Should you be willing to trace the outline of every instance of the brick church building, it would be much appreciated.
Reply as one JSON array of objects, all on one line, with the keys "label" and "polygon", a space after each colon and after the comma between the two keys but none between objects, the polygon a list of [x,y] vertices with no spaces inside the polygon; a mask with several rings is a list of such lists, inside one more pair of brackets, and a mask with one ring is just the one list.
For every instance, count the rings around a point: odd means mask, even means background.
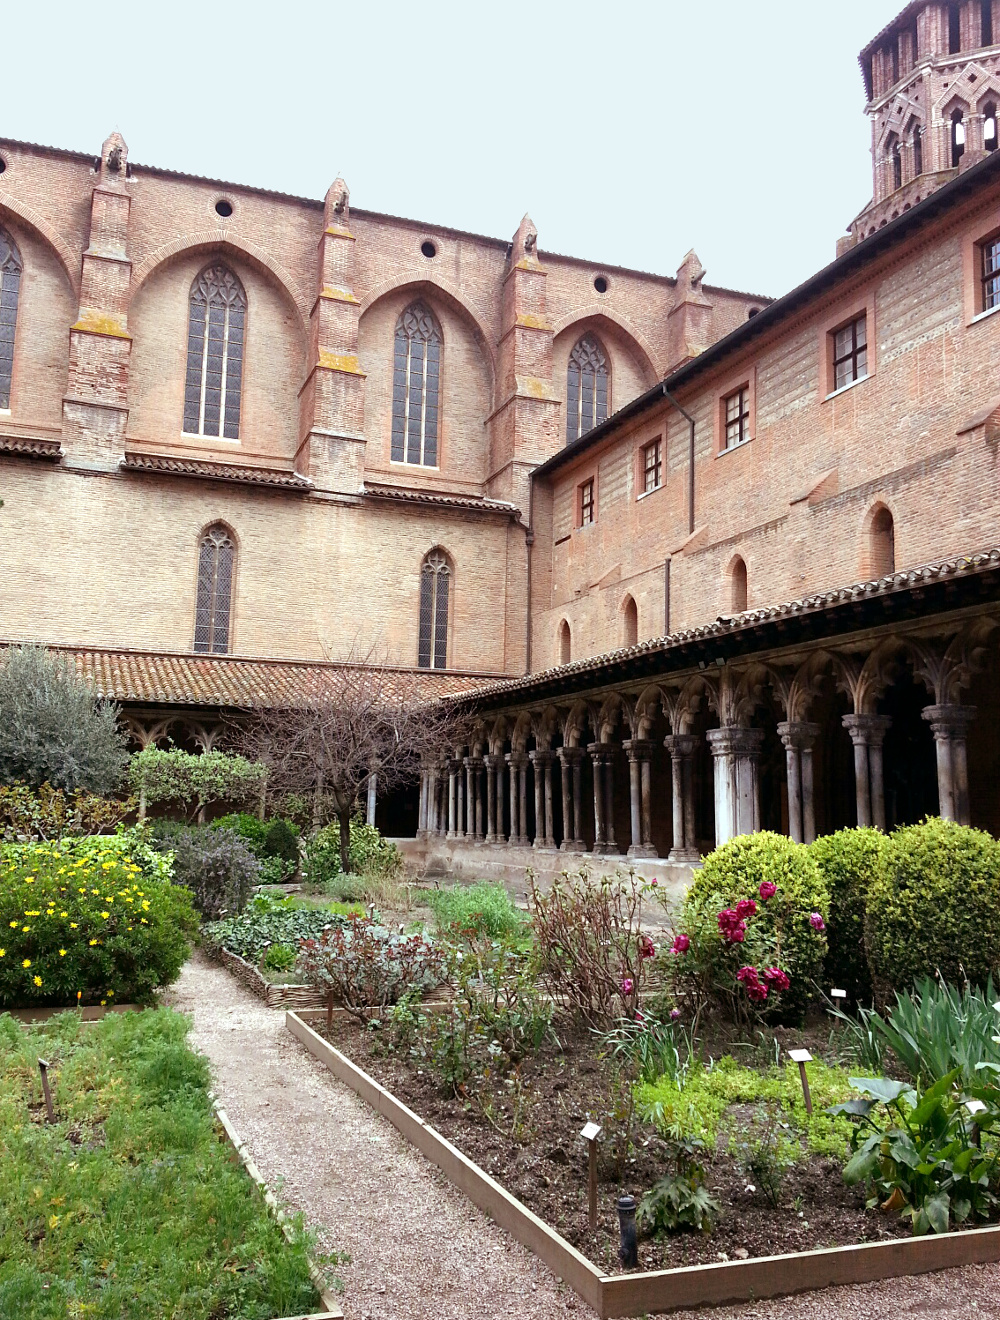
[{"label": "brick church building", "polygon": [[873,195],[824,269],[779,300],[710,285],[693,250],[671,278],[548,253],[527,216],[510,242],[359,210],[338,178],[322,203],[134,164],[117,133],[93,156],[0,139],[0,642],[36,641],[68,653],[102,693],[121,702],[136,738],[211,747],[223,717],[277,686],[291,696],[312,672],[375,644],[434,695],[474,702],[479,727],[468,746],[448,750],[409,794],[380,806],[387,829],[416,836],[413,849],[457,872],[565,864],[565,853],[638,856],[649,871],[680,879],[698,856],[735,833],[768,826],[802,840],[857,821],[889,827],[934,811],[1000,832],[1000,536],[996,524],[1000,404],[1000,0],[918,3],[907,6],[860,54],[873,140]]}]

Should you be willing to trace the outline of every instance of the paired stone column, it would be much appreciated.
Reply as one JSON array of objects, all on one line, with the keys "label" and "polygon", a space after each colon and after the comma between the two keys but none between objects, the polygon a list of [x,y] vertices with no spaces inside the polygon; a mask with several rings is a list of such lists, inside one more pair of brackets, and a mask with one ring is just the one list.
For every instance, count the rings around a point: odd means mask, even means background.
[{"label": "paired stone column", "polygon": [[462,840],[466,834],[466,776],[464,759],[460,759],[455,762],[456,768],[456,785],[457,799],[455,837]]},{"label": "paired stone column", "polygon": [[976,714],[976,707],[955,705],[933,705],[922,710],[923,717],[931,726],[935,740],[939,797],[939,814],[944,818],[965,825],[970,824],[969,788],[967,754],[967,740],[968,728]]},{"label": "paired stone column", "polygon": [[777,730],[786,751],[789,835],[796,842],[812,843],[816,837],[813,762],[813,748],[821,730],[819,725],[802,721],[778,723]]},{"label": "paired stone column", "polygon": [[483,798],[484,760],[480,756],[472,759],[473,798],[475,806],[473,823],[475,841],[481,843],[485,841],[483,810]]},{"label": "paired stone column", "polygon": [[628,758],[630,775],[631,843],[626,855],[631,858],[653,858],[658,855],[651,839],[651,761],[656,746],[652,741],[632,739],[624,742],[623,746]]},{"label": "paired stone column", "polygon": [[497,836],[496,821],[497,817],[496,780],[497,757],[491,753],[484,757],[484,762],[486,773],[486,793],[487,813],[485,842],[489,844],[497,842]]},{"label": "paired stone column", "polygon": [[553,753],[547,749],[538,749],[528,754],[534,769],[535,803],[535,836],[533,846],[537,848],[555,848],[553,825],[552,767],[554,759]]},{"label": "paired stone column", "polygon": [[418,817],[417,839],[425,839],[428,834],[428,800],[429,772],[424,768],[420,773],[420,785]]},{"label": "paired stone column", "polygon": [[501,752],[495,757],[496,769],[496,783],[495,787],[496,793],[496,843],[505,843],[507,838],[504,827],[505,815],[505,790],[504,785],[506,761],[504,756]]},{"label": "paired stone column", "polygon": [[614,833],[613,808],[614,804],[613,787],[613,747],[608,744],[595,743],[588,746],[593,768],[595,829],[593,852],[598,855],[618,855],[618,850]]},{"label": "paired stone column", "polygon": [[883,746],[885,734],[891,723],[890,717],[873,714],[853,714],[843,716],[842,723],[850,734],[854,747],[857,812],[857,827],[872,826],[885,830],[885,808]]},{"label": "paired stone column", "polygon": [[446,837],[450,839],[457,837],[457,783],[459,762],[451,759],[447,762],[448,782],[448,827]]},{"label": "paired stone column", "polygon": [[509,784],[511,827],[509,842],[510,846],[528,846],[529,840],[526,834],[527,812],[527,777],[528,757],[523,753],[509,753],[506,758],[510,771],[510,780]]},{"label": "paired stone column", "polygon": [[707,736],[714,760],[716,845],[720,846],[735,836],[757,832],[760,828],[759,760],[764,735],[762,730],[728,726],[708,731]]},{"label": "paired stone column", "polygon": [[377,775],[373,773],[369,775],[367,786],[366,823],[370,826],[375,826],[375,819],[377,803]]},{"label": "paired stone column", "polygon": [[578,747],[560,747],[557,752],[561,768],[561,778],[563,813],[563,839],[559,849],[565,851],[584,851],[584,842],[582,836],[582,765],[584,750]]},{"label": "paired stone column", "polygon": [[700,861],[701,855],[696,844],[694,785],[694,758],[699,740],[694,734],[674,734],[664,738],[664,745],[671,756],[672,772],[672,822],[673,844],[667,859],[672,862],[686,864]]}]

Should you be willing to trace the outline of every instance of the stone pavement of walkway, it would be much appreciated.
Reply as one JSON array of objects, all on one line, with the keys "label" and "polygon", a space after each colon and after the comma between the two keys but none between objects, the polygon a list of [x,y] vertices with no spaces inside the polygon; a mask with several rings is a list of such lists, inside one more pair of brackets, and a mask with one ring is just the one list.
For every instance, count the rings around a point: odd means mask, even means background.
[{"label": "stone pavement of walkway", "polygon": [[[284,1013],[267,1008],[217,965],[197,952],[164,1000],[193,1016],[192,1043],[212,1061],[219,1098],[268,1183],[319,1232],[321,1249],[349,1251],[352,1262],[338,1271],[346,1286],[342,1302],[347,1320],[551,1320],[564,1316],[594,1320],[594,1314],[541,1263],[481,1213],[391,1127],[309,1055],[284,1029]],[[674,1313],[678,1320],[1000,1320],[1000,1265],[989,1265],[718,1309]]]}]

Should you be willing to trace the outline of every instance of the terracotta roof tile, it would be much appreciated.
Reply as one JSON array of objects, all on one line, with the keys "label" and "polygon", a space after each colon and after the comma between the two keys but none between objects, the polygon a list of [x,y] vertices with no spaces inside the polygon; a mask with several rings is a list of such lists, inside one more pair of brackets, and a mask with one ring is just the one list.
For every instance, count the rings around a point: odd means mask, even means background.
[{"label": "terracotta roof tile", "polygon": [[7,435],[1,435],[0,440],[0,452],[57,461],[62,457],[61,445],[58,440]]},{"label": "terracotta roof tile", "polygon": [[470,497],[441,494],[431,491],[423,491],[366,483],[362,492],[366,497],[428,504],[497,513],[516,519],[521,518],[521,512],[516,506],[509,502],[480,497]]},{"label": "terracotta roof tile", "polygon": [[235,464],[194,458],[145,453],[129,450],[119,465],[125,471],[209,478],[218,480],[305,491],[313,489],[313,483],[307,478],[289,469]]}]

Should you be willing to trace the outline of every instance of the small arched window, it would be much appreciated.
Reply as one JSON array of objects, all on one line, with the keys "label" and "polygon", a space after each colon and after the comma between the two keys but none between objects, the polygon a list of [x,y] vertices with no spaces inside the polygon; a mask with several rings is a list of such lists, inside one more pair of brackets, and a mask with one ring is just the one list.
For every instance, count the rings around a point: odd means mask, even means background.
[{"label": "small arched window", "polygon": [[421,571],[418,662],[420,668],[446,669],[450,584],[452,573],[446,554],[439,550],[434,550],[428,554],[423,563]]},{"label": "small arched window", "polygon": [[567,444],[572,443],[594,427],[607,419],[609,394],[607,360],[601,345],[593,335],[585,334],[575,345],[570,354],[567,372]]},{"label": "small arched window", "polygon": [[192,284],[189,302],[189,328],[183,431],[187,434],[239,439],[242,375],[247,299],[241,283],[233,273],[221,264],[204,268]]},{"label": "small arched window", "polygon": [[884,506],[880,506],[871,518],[869,529],[869,576],[878,579],[895,573],[895,555],[894,522],[891,512]]},{"label": "small arched window", "polygon": [[564,620],[560,623],[559,632],[559,646],[560,664],[565,665],[571,662],[572,645],[571,638],[571,630],[568,621]]},{"label": "small arched window", "polygon": [[950,138],[951,144],[951,163],[953,168],[957,168],[965,151],[966,132],[961,109],[955,109],[951,116]]},{"label": "small arched window", "polygon": [[913,129],[913,169],[915,177],[919,177],[923,172],[923,143],[921,130],[918,126]]},{"label": "small arched window", "polygon": [[746,562],[738,556],[733,563],[730,571],[731,609],[732,613],[744,613],[748,607],[748,578]]},{"label": "small arched window", "polygon": [[15,331],[22,266],[20,255],[12,238],[4,229],[0,227],[0,409],[9,411],[12,376]]},{"label": "small arched window", "polygon": [[433,467],[438,465],[438,444],[440,369],[442,337],[437,320],[425,304],[417,302],[407,307],[398,318],[395,333],[391,449],[392,461]]},{"label": "small arched window", "polygon": [[995,103],[989,101],[983,108],[983,123],[984,145],[985,151],[994,152],[998,146],[998,134],[997,111]]},{"label": "small arched window", "polygon": [[622,612],[623,622],[623,646],[630,647],[637,645],[638,639],[638,614],[636,602],[632,596],[628,595],[625,599]]},{"label": "small arched window", "polygon": [[235,561],[235,545],[227,528],[222,524],[216,524],[207,529],[202,537],[199,550],[198,583],[194,643],[194,652],[226,654],[229,650],[232,592]]},{"label": "small arched window", "polygon": [[902,187],[903,179],[902,158],[900,146],[898,139],[893,139],[890,150],[893,176],[893,189],[897,190]]}]

